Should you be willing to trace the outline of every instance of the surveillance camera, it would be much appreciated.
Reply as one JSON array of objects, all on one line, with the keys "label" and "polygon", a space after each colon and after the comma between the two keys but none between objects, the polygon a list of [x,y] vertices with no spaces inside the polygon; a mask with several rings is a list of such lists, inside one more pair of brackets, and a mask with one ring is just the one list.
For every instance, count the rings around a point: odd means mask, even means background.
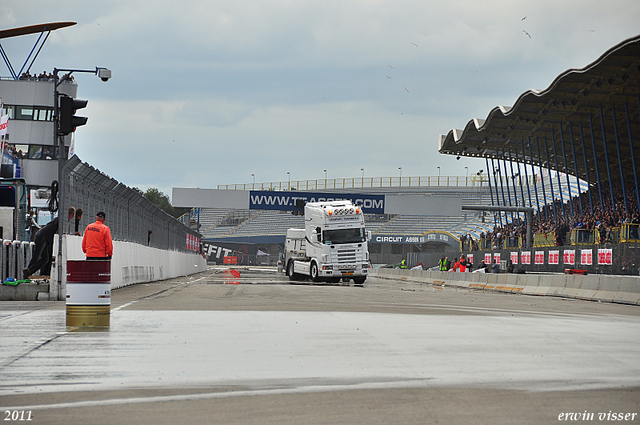
[{"label": "surveillance camera", "polygon": [[105,68],[102,68],[98,69],[98,76],[103,82],[107,82],[111,77],[111,70]]}]

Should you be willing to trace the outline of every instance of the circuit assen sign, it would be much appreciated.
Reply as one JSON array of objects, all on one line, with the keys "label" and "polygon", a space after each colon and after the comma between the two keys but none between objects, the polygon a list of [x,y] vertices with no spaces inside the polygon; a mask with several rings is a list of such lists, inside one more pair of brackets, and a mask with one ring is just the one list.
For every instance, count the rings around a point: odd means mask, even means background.
[{"label": "circuit assen sign", "polygon": [[418,235],[374,235],[371,241],[372,243],[391,244],[422,244],[432,242],[436,242],[445,243],[455,247],[459,247],[459,242],[456,238],[445,232],[429,232],[429,233]]},{"label": "circuit assen sign", "polygon": [[296,201],[301,200],[307,202],[323,202],[341,200],[349,200],[362,209],[364,213],[373,214],[383,214],[385,209],[385,195],[359,194],[337,193],[301,192],[295,191],[280,192],[270,191],[250,191],[249,198],[249,209],[292,211],[301,210],[296,205]]}]

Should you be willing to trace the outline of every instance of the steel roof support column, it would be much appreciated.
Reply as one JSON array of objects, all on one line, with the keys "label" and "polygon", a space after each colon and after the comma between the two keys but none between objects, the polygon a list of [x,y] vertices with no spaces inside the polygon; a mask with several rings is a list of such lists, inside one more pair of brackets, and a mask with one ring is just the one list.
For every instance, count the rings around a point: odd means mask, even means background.
[{"label": "steel roof support column", "polygon": [[[515,183],[515,178],[513,166],[513,162],[511,154],[511,150],[510,149],[508,150],[509,154],[509,163],[511,174],[511,179],[513,187],[514,193],[513,197],[515,204],[516,207],[518,207],[517,191]],[[516,211],[515,216],[519,220],[520,216]],[[513,217],[513,212],[512,215],[512,220],[514,220]]]},{"label": "steel roof support column", "polygon": [[0,45],[0,53],[2,56],[8,68],[13,79],[16,80],[20,77],[16,75],[16,74],[10,61],[8,56],[5,52],[1,44]]},{"label": "steel roof support column", "polygon": [[[531,146],[530,136],[528,136],[528,144],[530,155],[531,164],[532,170],[532,175],[535,179],[535,171],[533,163],[533,156]],[[533,184],[536,198],[536,207],[538,211],[539,214],[540,212],[540,205],[537,188],[537,182],[533,182],[535,183]],[[532,203],[531,202],[531,194],[529,186],[529,180],[527,174],[526,167],[526,163],[525,166],[525,176],[527,179],[527,185],[529,193],[530,206],[533,207]],[[524,151],[524,144],[523,146],[523,153]]]},{"label": "steel roof support column", "polygon": [[[526,205],[523,186],[522,182],[522,178],[519,159],[518,158],[517,149],[514,148],[514,149],[518,171],[517,176],[519,181],[519,185],[521,190],[522,202],[523,206],[527,206]],[[523,163],[524,161],[524,151],[523,153]],[[526,223],[526,214],[525,216],[525,225]],[[516,206],[518,206],[517,203]]]},{"label": "steel roof support column", "polygon": [[[635,190],[636,194],[637,206],[638,210],[640,210],[640,195],[638,178],[638,174],[640,170],[637,170],[636,165],[633,146],[632,133],[630,120],[629,115],[628,107],[625,102],[625,109],[627,125],[630,145],[631,159],[633,169],[633,173],[635,182]],[[638,99],[639,113],[640,111],[640,96],[639,94]]]},{"label": "steel roof support column", "polygon": [[594,211],[593,207],[592,194],[592,190],[590,182],[590,175],[588,167],[586,151],[586,146],[585,144],[582,124],[580,121],[579,125],[581,142],[583,151],[583,156],[585,164],[585,170],[587,185],[587,192],[589,197],[590,211],[592,215]]},{"label": "steel roof support column", "polygon": [[[569,130],[571,142],[572,152],[574,165],[575,175],[577,183],[578,189],[578,202],[579,206],[580,214],[583,214],[582,198],[582,194],[580,185],[580,181],[577,163],[574,139],[571,122],[568,122],[569,126]],[[586,168],[585,171],[586,173]]]},{"label": "steel roof support column", "polygon": [[[522,176],[520,166],[520,162],[518,156],[517,150],[518,149],[514,148],[514,152],[518,171],[517,175],[519,182],[519,183],[521,190],[522,203],[524,207],[526,204],[526,199],[524,195],[524,186],[522,180]],[[525,163],[524,154],[524,150],[523,153],[523,164]]]},{"label": "steel roof support column", "polygon": [[615,200],[612,186],[612,182],[608,157],[605,128],[604,123],[604,115],[602,105],[600,105],[600,114],[602,134],[606,165],[610,191],[613,212],[616,212]]},{"label": "steel roof support column", "polygon": [[[494,173],[494,182],[496,189],[496,194],[497,206],[500,206],[500,203],[498,191],[498,184],[495,176],[497,172],[498,174],[499,172],[499,166],[496,172],[496,170],[493,158],[492,158],[491,162],[492,166],[492,169]],[[501,227],[503,225],[502,220],[502,213],[499,213],[499,221]],[[503,196],[503,200],[504,198],[504,191],[502,189]],[[501,189],[502,188],[502,184],[500,184]]]},{"label": "steel roof support column", "polygon": [[[542,158],[540,152],[540,148],[539,139],[537,135],[536,137],[537,149],[538,153],[539,163],[539,170],[541,185],[542,187],[544,208],[546,221],[550,220],[549,219],[549,215],[547,205],[546,194],[546,190],[544,185],[544,181],[542,169]],[[536,192],[537,194],[537,189]]]},{"label": "steel roof support column", "polygon": [[620,149],[620,142],[618,132],[616,119],[615,108],[614,104],[611,104],[612,110],[612,116],[614,128],[614,132],[616,143],[616,148],[618,157],[620,172],[622,190],[625,208],[625,213],[628,214],[630,213],[628,207],[624,178],[623,166],[622,165]]},{"label": "steel roof support column", "polygon": [[[556,146],[555,135],[553,129],[552,129],[551,133],[554,158],[556,172],[558,187],[558,191],[560,196],[561,206],[561,212],[563,217],[565,216],[565,212],[563,195],[561,187],[561,181],[558,163],[557,158],[557,151]],[[546,143],[546,137],[545,139],[545,145]]]},{"label": "steel roof support column", "polygon": [[604,213],[604,209],[601,180],[599,173],[597,153],[596,151],[595,140],[592,117],[589,113],[590,134],[591,133],[592,146],[594,157],[594,161],[598,187],[601,207],[601,212]]},{"label": "steel roof support column", "polygon": [[[501,175],[501,185],[503,189],[503,199],[504,197],[504,186],[506,186],[507,192],[507,197],[509,206],[511,207],[511,198],[510,191],[508,183],[507,169],[504,148],[502,151],[502,156],[504,171],[504,175],[505,179],[503,180]],[[511,212],[511,220],[513,223],[513,212]],[[505,207],[507,205],[506,200],[504,203]],[[504,184],[504,180],[506,180],[506,185]],[[505,221],[506,223],[506,219],[505,217]],[[500,166],[499,169],[500,171]]]},{"label": "steel roof support column", "polygon": [[562,124],[560,121],[559,125],[560,129],[560,138],[562,149],[562,153],[564,161],[564,170],[567,182],[569,193],[569,203],[571,215],[573,218],[574,214],[571,187],[567,162],[565,149],[564,145],[564,141]]},{"label": "steel roof support column", "polygon": [[517,188],[515,184],[515,177],[517,177],[514,173],[513,162],[513,158],[511,153],[511,149],[508,149],[509,157],[510,161],[509,164],[511,172],[511,178],[514,191],[514,200],[516,205],[514,206],[518,207],[517,190]]},{"label": "steel roof support column", "polygon": [[551,174],[551,170],[549,166],[549,162],[550,162],[547,144],[546,135],[545,135],[543,139],[544,143],[545,151],[547,159],[547,170],[549,170],[549,178],[551,194],[551,198],[552,198],[551,202],[553,210],[554,216],[555,221],[557,222],[559,217],[558,216],[556,208],[554,191],[552,178]]},{"label": "steel roof support column", "polygon": [[[491,185],[491,170],[489,167],[488,157],[485,157],[485,160],[488,173],[488,178],[490,193],[491,200],[492,206],[494,206],[493,191]],[[495,213],[493,214],[494,218],[494,226],[497,226],[497,222],[496,220]]]}]

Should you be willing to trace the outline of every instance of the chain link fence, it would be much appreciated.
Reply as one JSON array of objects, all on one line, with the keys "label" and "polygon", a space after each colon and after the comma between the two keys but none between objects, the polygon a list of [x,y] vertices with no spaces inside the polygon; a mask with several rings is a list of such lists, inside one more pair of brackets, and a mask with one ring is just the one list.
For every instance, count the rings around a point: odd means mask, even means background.
[{"label": "chain link fence", "polygon": [[[79,224],[79,230],[83,235],[85,227],[94,221],[96,212],[103,211],[107,214],[105,224],[111,229],[113,240],[132,242],[166,250],[189,251],[199,251],[200,235],[153,204],[139,192],[128,187],[80,160],[77,156],[73,156],[63,166],[63,175],[67,176],[62,192],[63,200],[62,205],[65,210],[72,206],[83,211],[83,216]],[[75,220],[66,221],[66,211],[60,211],[60,216],[65,218],[64,234],[75,234]]]}]

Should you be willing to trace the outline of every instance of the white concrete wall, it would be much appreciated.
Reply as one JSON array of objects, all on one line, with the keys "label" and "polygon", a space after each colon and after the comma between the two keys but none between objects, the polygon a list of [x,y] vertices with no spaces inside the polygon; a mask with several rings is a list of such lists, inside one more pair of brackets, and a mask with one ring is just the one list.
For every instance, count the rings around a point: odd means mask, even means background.
[{"label": "white concrete wall", "polygon": [[405,282],[422,283],[466,288],[478,290],[518,293],[529,295],[557,296],[562,297],[640,305],[640,277],[634,276],[602,275],[598,274],[590,275],[537,274],[497,274],[448,272],[382,268],[373,268],[369,274],[371,276]]},{"label": "white concrete wall", "polygon": [[[114,253],[111,262],[111,289],[114,289],[138,283],[149,282],[173,278],[205,271],[207,267],[206,260],[200,254],[163,250],[130,242],[114,241]],[[63,240],[63,281],[60,285],[56,284],[58,273],[56,263],[52,268],[52,276],[50,290],[48,299],[55,300],[64,300],[66,293],[66,260],[82,260],[86,258],[82,250],[82,236],[64,235]],[[57,238],[54,238],[54,258],[57,252]]]}]

